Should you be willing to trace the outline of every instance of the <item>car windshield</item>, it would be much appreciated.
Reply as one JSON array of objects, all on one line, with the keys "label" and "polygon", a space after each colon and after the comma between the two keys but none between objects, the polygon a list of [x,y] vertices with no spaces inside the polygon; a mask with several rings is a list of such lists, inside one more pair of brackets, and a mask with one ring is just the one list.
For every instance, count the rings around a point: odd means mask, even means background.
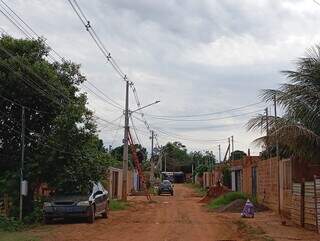
[{"label": "car windshield", "polygon": [[171,185],[171,182],[167,180],[164,180],[162,183],[162,184],[167,185]]},{"label": "car windshield", "polygon": [[92,184],[90,184],[86,186],[79,186],[79,185],[64,187],[60,188],[55,191],[55,195],[87,195],[91,193],[92,191]]}]

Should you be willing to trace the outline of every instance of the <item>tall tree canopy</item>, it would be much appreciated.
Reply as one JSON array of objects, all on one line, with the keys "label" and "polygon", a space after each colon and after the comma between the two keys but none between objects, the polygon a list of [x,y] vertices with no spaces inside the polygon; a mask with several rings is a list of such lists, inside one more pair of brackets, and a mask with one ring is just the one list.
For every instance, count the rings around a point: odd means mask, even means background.
[{"label": "tall tree canopy", "polygon": [[61,63],[56,62],[50,63],[46,57],[50,51],[41,39],[37,40],[14,39],[8,36],[1,36],[0,41],[0,190],[8,192],[15,192],[13,196],[18,196],[19,174],[21,151],[21,140],[20,136],[23,105],[25,108],[25,167],[24,176],[29,182],[30,195],[42,183],[47,183],[52,187],[69,187],[73,185],[85,184],[90,180],[97,180],[102,177],[112,160],[105,150],[102,142],[98,137],[93,114],[86,106],[87,98],[85,94],[80,92],[79,85],[87,80],[80,72],[80,65],[65,61]]},{"label": "tall tree canopy", "polygon": [[266,147],[270,148],[270,144],[274,146],[278,139],[282,152],[299,157],[308,157],[314,160],[320,160],[320,46],[316,45],[307,52],[306,57],[300,58],[297,62],[297,66],[296,70],[282,72],[289,78],[289,83],[282,84],[280,88],[275,90],[271,89],[263,90],[262,97],[265,101],[273,101],[275,96],[280,107],[283,113],[281,117],[276,118],[272,116],[268,118],[268,123],[266,117],[261,115],[250,120],[248,124],[248,129],[252,130],[263,129],[266,131],[269,125],[269,135],[261,138],[257,141],[262,141]]}]

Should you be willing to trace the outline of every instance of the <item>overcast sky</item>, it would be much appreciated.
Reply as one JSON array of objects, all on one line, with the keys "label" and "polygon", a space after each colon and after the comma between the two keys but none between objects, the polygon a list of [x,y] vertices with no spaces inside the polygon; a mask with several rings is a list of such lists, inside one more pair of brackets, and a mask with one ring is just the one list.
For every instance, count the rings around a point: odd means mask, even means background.
[{"label": "overcast sky", "polygon": [[[213,150],[217,155],[217,145],[220,143],[224,152],[228,141],[211,141],[219,139],[226,139],[233,134],[235,141],[235,148],[246,151],[250,147],[255,155],[260,149],[251,142],[262,133],[249,133],[244,126],[250,117],[262,112],[267,104],[257,104],[239,110],[204,116],[190,118],[186,117],[178,121],[157,119],[149,115],[175,116],[193,115],[224,111],[259,102],[259,90],[267,88],[276,88],[286,80],[279,71],[294,68],[295,59],[303,56],[306,49],[320,42],[320,6],[311,0],[168,0],[162,1],[148,0],[77,0],[103,42],[122,69],[135,83],[142,106],[157,100],[162,102],[144,110],[147,120],[158,136],[159,143],[163,145],[168,141],[180,140],[191,150]],[[66,0],[3,0],[13,9],[40,35],[45,37],[49,45],[64,57],[82,65],[82,73],[96,86],[108,96],[123,106],[125,85],[113,69],[108,65]],[[88,91],[89,106],[99,116],[111,121],[116,119],[123,113]],[[123,131],[116,127],[99,124],[101,130],[100,135],[106,145],[119,146],[122,141]],[[20,37],[24,36],[0,13],[0,27],[14,36]],[[142,122],[134,119],[135,124],[139,130],[138,134],[143,145],[150,147],[150,142],[147,131]],[[131,91],[130,105],[133,110],[136,106]],[[124,118],[116,120],[115,125],[123,125]]]}]

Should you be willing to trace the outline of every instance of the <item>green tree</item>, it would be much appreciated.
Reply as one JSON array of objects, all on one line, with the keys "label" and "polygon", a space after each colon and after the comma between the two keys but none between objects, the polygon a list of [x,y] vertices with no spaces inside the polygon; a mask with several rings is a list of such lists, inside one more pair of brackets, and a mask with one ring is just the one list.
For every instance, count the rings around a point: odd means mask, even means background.
[{"label": "green tree", "polygon": [[29,194],[26,207],[32,207],[33,195],[41,183],[48,183],[51,188],[71,188],[75,186],[86,186],[89,180],[99,180],[104,176],[107,166],[114,161],[105,150],[102,142],[98,137],[93,115],[86,107],[87,98],[85,94],[80,92],[79,85],[87,80],[80,72],[80,66],[71,62],[65,61],[61,63],[55,62],[49,63],[46,57],[50,51],[41,39],[35,40],[14,39],[8,36],[1,36],[0,41],[0,168],[0,191],[9,193],[12,197],[17,199],[19,187],[19,175],[21,142],[20,141],[21,119],[22,106],[25,106],[25,166],[24,175],[29,184]]},{"label": "green tree", "polygon": [[[123,155],[123,145],[117,147],[113,149],[112,148],[111,155],[115,160],[117,160],[118,164],[117,165],[118,167],[122,167]],[[136,150],[140,150],[143,154],[144,158],[143,163],[144,165],[142,166],[145,166],[147,161],[147,156],[148,154],[147,149],[139,144],[135,144],[135,146]],[[131,149],[129,146],[129,155],[128,157],[129,163],[132,168],[133,164]]]},{"label": "green tree", "polygon": [[237,160],[244,159],[242,158],[248,155],[244,152],[240,150],[236,150],[232,152],[231,151],[231,155],[230,160]]},{"label": "green tree", "polygon": [[[305,57],[298,59],[296,70],[290,71],[283,71],[289,80],[289,83],[282,84],[279,89],[271,89],[263,90],[261,97],[266,101],[273,101],[275,96],[283,114],[282,116],[276,118],[272,116],[268,118],[269,131],[269,135],[261,137],[257,141],[263,143],[266,148],[275,145],[276,141],[280,143],[282,150],[288,154],[303,158],[308,157],[315,160],[319,160],[320,154],[320,82],[320,46],[317,45],[309,50]],[[267,120],[265,116],[261,115],[250,120],[247,125],[249,130],[267,130]]]},{"label": "green tree", "polygon": [[170,171],[174,171],[178,170],[183,166],[190,165],[192,160],[187,151],[187,150],[186,146],[181,143],[182,142],[169,142],[164,146],[162,148],[162,152],[166,155],[167,165],[167,170]]}]

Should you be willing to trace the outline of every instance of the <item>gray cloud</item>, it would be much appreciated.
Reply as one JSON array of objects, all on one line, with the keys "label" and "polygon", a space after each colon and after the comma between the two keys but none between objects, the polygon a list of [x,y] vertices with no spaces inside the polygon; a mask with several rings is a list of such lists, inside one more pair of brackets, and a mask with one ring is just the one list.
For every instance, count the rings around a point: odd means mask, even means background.
[{"label": "gray cloud", "polygon": [[[90,1],[78,0],[98,34],[117,61],[136,84],[140,98],[144,105],[159,99],[162,103],[145,110],[148,114],[169,115],[194,114],[219,111],[253,103],[258,101],[257,96],[260,89],[276,87],[286,79],[279,72],[294,67],[293,60],[303,55],[305,49],[320,41],[320,34],[316,32],[320,17],[320,7],[314,4],[312,0],[223,0],[175,0],[165,1],[143,0],[94,0]],[[7,3],[32,26],[41,35],[45,36],[49,44],[58,52],[77,63],[81,63],[83,73],[107,95],[123,105],[124,84],[106,62],[65,0],[42,1],[38,0],[13,0]],[[159,128],[175,134],[202,139],[226,138],[231,135],[235,135],[236,147],[245,150],[250,146],[257,153],[260,149],[249,143],[261,133],[248,133],[243,126],[249,116],[203,122],[166,122],[146,116],[152,127]],[[88,92],[90,108],[105,119],[112,120],[119,116],[121,112]],[[107,144],[121,145],[122,132],[113,127],[101,129],[100,135]],[[216,147],[217,143],[182,140],[191,149],[196,150]],[[16,37],[22,36],[4,17],[0,15],[0,26]],[[145,146],[150,146],[149,141],[142,123],[136,121],[136,126],[142,130],[140,138]],[[158,133],[161,144],[178,139]],[[261,108],[253,107],[249,110],[257,110]],[[133,96],[129,101],[134,105]],[[227,116],[221,114],[216,117]],[[227,145],[224,141],[223,148]]]}]

